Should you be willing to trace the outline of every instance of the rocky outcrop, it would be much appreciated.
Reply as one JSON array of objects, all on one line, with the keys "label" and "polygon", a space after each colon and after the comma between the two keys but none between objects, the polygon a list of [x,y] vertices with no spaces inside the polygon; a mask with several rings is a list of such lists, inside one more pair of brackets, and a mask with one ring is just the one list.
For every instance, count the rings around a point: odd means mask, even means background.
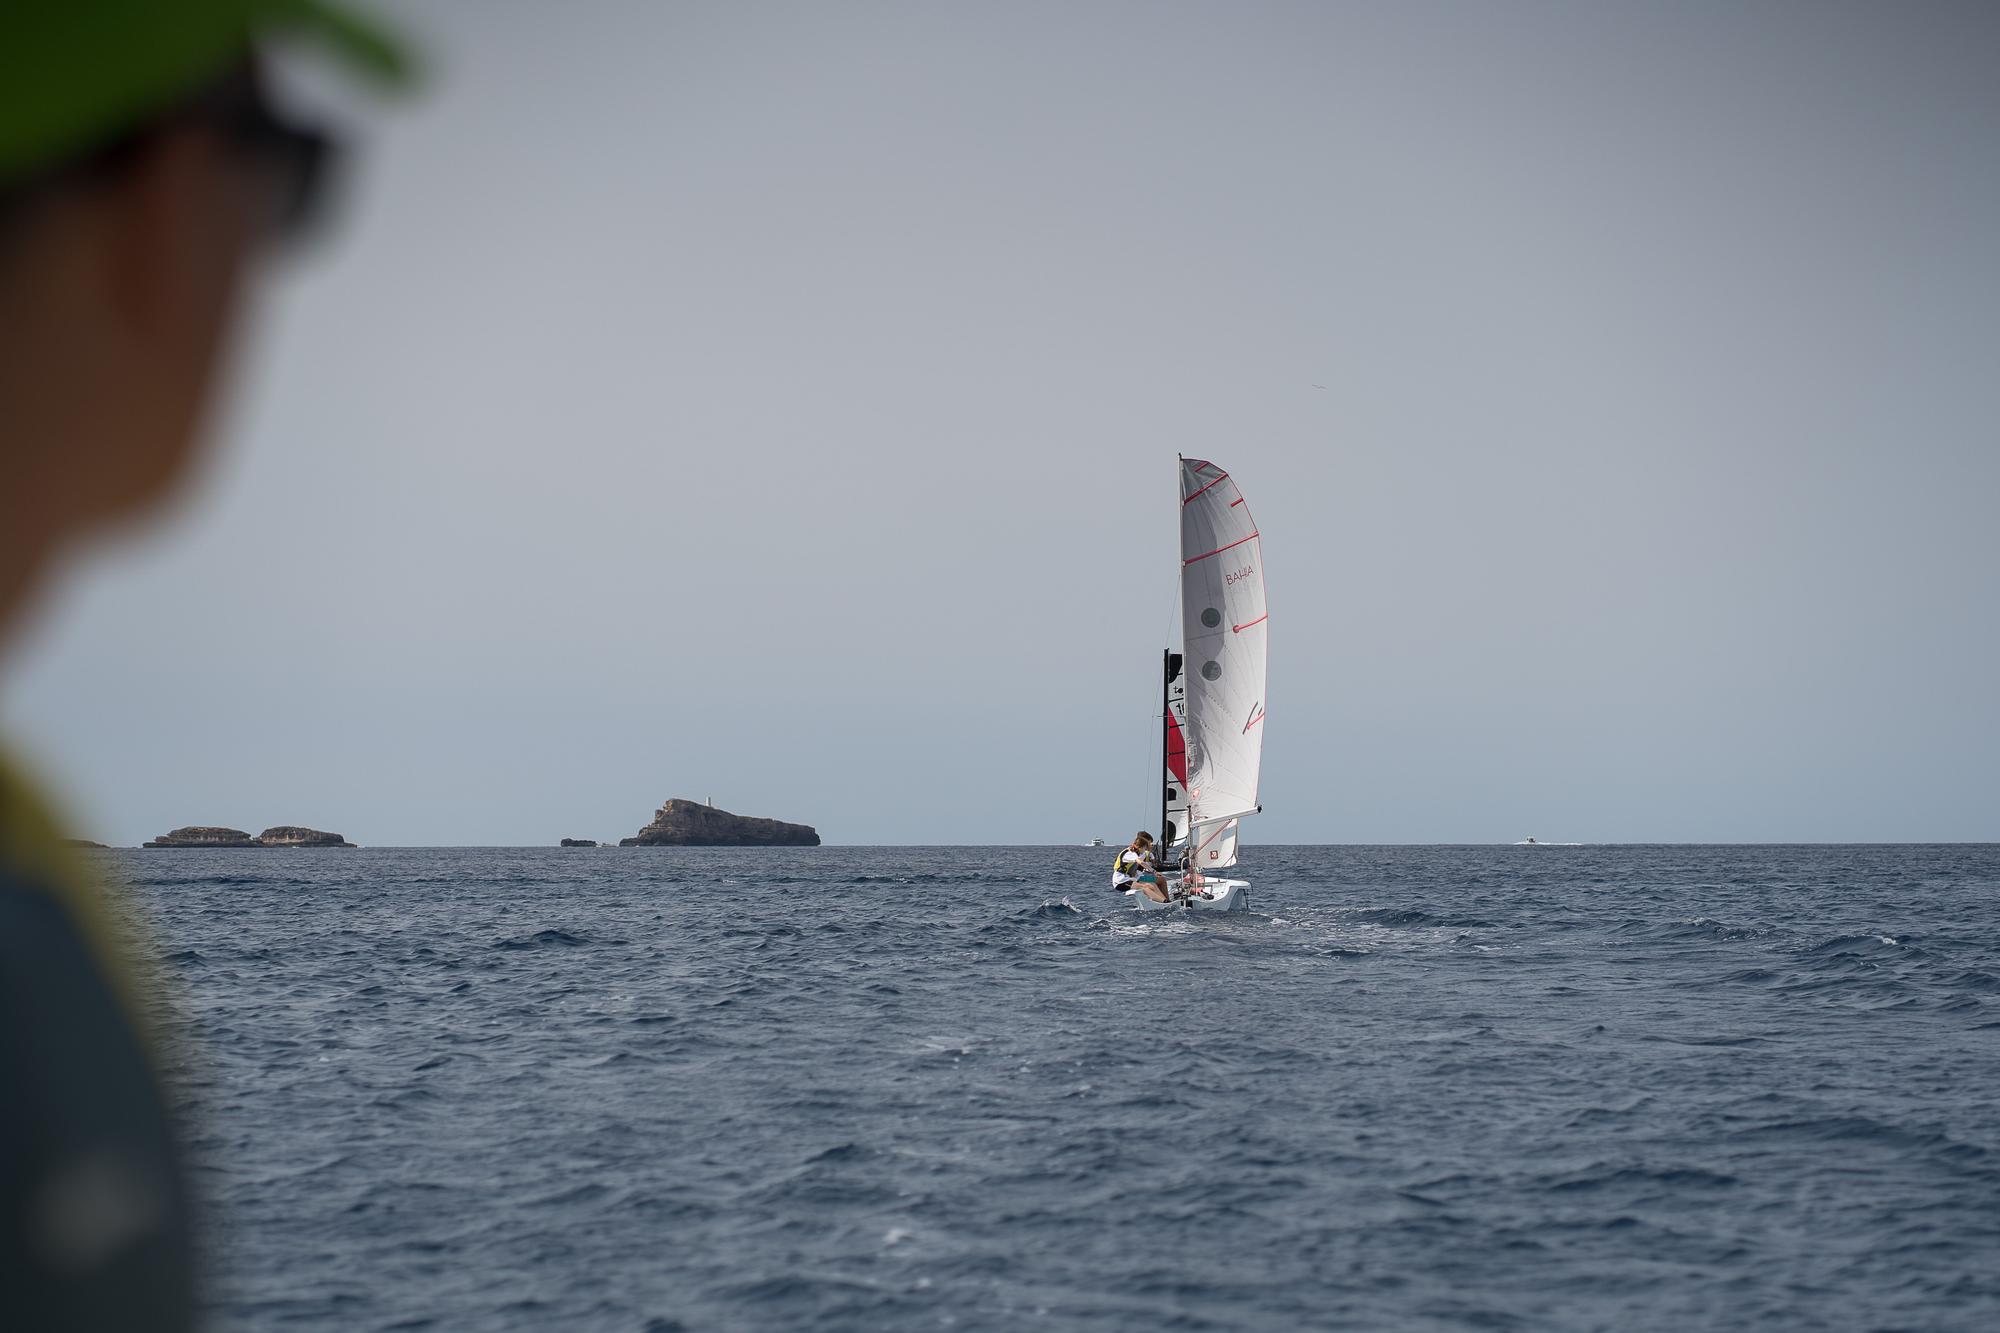
[{"label": "rocky outcrop", "polygon": [[818,846],[821,842],[814,827],[764,818],[740,816],[682,798],[672,798],[660,807],[652,821],[634,837],[622,839],[619,846]]},{"label": "rocky outcrop", "polygon": [[265,829],[258,839],[258,844],[269,847],[315,847],[352,848],[356,845],[347,841],[340,834],[320,831],[299,826],[277,826]]},{"label": "rocky outcrop", "polygon": [[62,838],[60,843],[65,847],[75,849],[107,849],[107,845],[92,840],[77,838]]},{"label": "rocky outcrop", "polygon": [[600,845],[597,841],[588,839],[562,838],[559,846],[566,848],[594,848]]},{"label": "rocky outcrop", "polygon": [[253,847],[262,845],[244,830],[215,826],[185,826],[142,844],[146,848],[186,848]]},{"label": "rocky outcrop", "polygon": [[265,830],[256,838],[241,830],[216,826],[185,826],[141,845],[146,848],[307,847],[351,848],[355,846],[340,835],[298,826],[276,826]]}]

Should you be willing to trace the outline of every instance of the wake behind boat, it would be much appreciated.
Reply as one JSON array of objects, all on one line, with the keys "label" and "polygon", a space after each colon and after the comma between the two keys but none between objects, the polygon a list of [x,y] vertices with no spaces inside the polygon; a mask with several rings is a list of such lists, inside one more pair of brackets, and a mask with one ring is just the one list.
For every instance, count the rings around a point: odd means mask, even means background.
[{"label": "wake behind boat", "polygon": [[1131,888],[1126,895],[1142,910],[1249,910],[1248,882],[1210,874],[1237,864],[1240,819],[1258,812],[1266,671],[1267,625],[1259,534],[1236,481],[1210,461],[1180,458],[1182,652],[1165,651],[1163,662],[1162,761],[1165,772],[1158,864],[1166,870],[1164,902]]}]

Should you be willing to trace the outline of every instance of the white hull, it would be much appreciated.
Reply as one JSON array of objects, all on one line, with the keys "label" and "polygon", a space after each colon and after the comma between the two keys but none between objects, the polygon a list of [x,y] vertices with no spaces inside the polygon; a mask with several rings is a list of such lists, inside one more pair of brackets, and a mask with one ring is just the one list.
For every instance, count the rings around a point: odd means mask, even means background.
[{"label": "white hull", "polygon": [[1137,891],[1128,892],[1127,896],[1139,909],[1147,911],[1173,911],[1190,910],[1213,911],[1249,911],[1248,881],[1207,877],[1195,892],[1184,895],[1180,892],[1179,881],[1171,881],[1169,887],[1173,897],[1170,902],[1158,902]]}]

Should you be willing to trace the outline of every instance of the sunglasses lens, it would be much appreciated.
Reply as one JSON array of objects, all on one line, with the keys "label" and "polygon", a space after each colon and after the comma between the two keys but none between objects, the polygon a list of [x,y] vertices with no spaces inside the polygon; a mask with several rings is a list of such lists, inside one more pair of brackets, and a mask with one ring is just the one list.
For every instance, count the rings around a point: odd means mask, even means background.
[{"label": "sunglasses lens", "polygon": [[336,147],[330,138],[317,130],[293,125],[279,118],[258,100],[240,110],[234,123],[239,144],[262,176],[268,192],[266,222],[274,239],[286,243],[311,231],[324,211]]},{"label": "sunglasses lens", "polygon": [[279,177],[277,208],[273,221],[277,236],[286,240],[309,233],[319,220],[325,202],[333,152],[331,142],[321,135],[302,131],[290,131],[286,136],[287,143],[274,166]]}]

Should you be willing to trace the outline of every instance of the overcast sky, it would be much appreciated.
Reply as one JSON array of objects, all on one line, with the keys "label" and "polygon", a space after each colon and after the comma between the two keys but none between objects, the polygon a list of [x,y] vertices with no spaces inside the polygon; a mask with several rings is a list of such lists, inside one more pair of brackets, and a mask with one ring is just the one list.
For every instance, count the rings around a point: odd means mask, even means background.
[{"label": "overcast sky", "polygon": [[309,823],[369,843],[530,843],[631,834],[669,794],[817,825],[829,842],[1075,842],[1156,823],[1156,656],[1174,625],[1176,452],[1212,458],[1236,474],[1262,526],[1272,619],[1264,806],[1247,842],[2000,839],[2000,78],[2000,9],[1990,4],[588,4],[415,1],[388,9],[431,55],[428,89],[402,107],[337,99],[362,153],[336,240],[269,283],[199,494],[166,527],[75,567],[8,668],[6,728],[97,838],[127,844],[185,823]]}]

